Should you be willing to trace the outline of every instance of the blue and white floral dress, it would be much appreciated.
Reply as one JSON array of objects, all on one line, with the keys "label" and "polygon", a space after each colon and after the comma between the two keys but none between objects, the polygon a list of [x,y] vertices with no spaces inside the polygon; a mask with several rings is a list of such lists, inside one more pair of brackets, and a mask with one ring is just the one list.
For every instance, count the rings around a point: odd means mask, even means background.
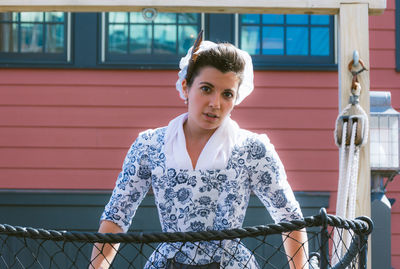
[{"label": "blue and white floral dress", "polygon": [[[109,220],[119,225],[126,232],[138,207],[148,191],[152,186],[163,232],[177,232],[215,230],[238,228],[242,227],[251,192],[256,194],[268,210],[275,222],[303,218],[300,208],[286,179],[284,168],[273,146],[266,135],[259,135],[239,128],[233,120],[227,118],[210,139],[200,155],[197,166],[193,169],[186,147],[182,126],[188,115],[184,114],[175,119],[166,127],[146,131],[140,134],[128,152],[111,197],[101,218],[103,220]],[[221,242],[214,242],[161,244],[148,260],[145,268],[165,268],[168,258],[184,264],[208,264],[214,262],[220,263],[221,268],[258,268],[257,262],[249,250],[234,240],[225,240]]]}]

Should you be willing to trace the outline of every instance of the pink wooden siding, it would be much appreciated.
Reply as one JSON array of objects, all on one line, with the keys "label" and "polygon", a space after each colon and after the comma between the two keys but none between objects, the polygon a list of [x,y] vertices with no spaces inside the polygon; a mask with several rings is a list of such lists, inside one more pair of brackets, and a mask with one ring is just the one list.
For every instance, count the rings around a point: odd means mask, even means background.
[{"label": "pink wooden siding", "polygon": [[[185,111],[184,103],[179,98],[174,86],[177,75],[175,71],[67,70],[25,69],[0,69],[0,189],[112,189],[125,154],[139,131],[166,125],[170,119]],[[325,72],[257,71],[255,75],[256,91],[231,113],[241,127],[268,134],[275,145],[286,167],[289,180],[295,191],[331,191],[330,212],[334,212],[335,208],[338,168],[338,152],[333,139],[333,132],[338,110],[337,72]],[[394,107],[400,111],[400,74],[395,71],[395,13],[394,0],[388,0],[388,7],[384,15],[370,17],[371,77],[371,90],[391,91]],[[389,185],[387,196],[398,199],[392,210],[392,266],[400,269],[400,176]]]},{"label": "pink wooden siding", "polygon": [[[183,112],[185,108],[173,86],[176,78],[176,71],[90,71],[58,70],[25,70],[5,69],[0,71],[0,131],[0,188],[13,188],[108,189],[112,187],[126,151],[139,131],[166,125],[171,118]],[[294,189],[299,190],[334,190],[337,167],[337,152],[332,139],[333,124],[337,114],[336,72],[256,72],[256,91],[234,111],[233,116],[242,127],[269,134],[284,161]],[[321,189],[315,182],[316,177],[330,182]]]}]

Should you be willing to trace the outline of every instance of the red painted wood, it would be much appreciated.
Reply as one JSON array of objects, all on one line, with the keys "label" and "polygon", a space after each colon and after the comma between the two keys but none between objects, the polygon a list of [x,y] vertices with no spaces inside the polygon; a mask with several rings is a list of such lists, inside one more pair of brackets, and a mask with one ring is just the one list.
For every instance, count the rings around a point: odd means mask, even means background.
[{"label": "red painted wood", "polygon": [[0,169],[0,188],[3,189],[81,189],[90,189],[109,190],[113,188],[120,169],[52,169],[36,168],[30,169],[11,168],[7,169]]},{"label": "red painted wood", "polygon": [[383,49],[395,49],[395,30],[393,29],[385,29],[383,30],[370,30],[369,40],[370,42],[370,49],[378,49],[376,48]]},{"label": "red painted wood", "polygon": [[293,88],[273,87],[267,86],[257,87],[254,91],[243,103],[238,106],[238,108],[246,108],[248,107],[253,108],[257,107],[270,108],[305,108],[338,109],[337,99],[338,100],[338,87],[303,87],[298,86]]},{"label": "red painted wood", "polygon": [[293,109],[289,108],[283,109],[271,109],[267,108],[263,109],[256,108],[252,109],[241,109],[239,106],[232,114],[232,116],[239,124],[243,128],[264,128],[269,129],[273,128],[286,129],[284,128],[293,129],[333,129],[338,112],[334,109],[328,109],[324,110],[318,109]]},{"label": "red painted wood", "polygon": [[395,51],[393,50],[379,50],[375,49],[370,51],[370,62],[372,66],[376,69],[380,68],[381,69],[387,69],[389,68],[394,69],[396,65],[395,56]]},{"label": "red painted wood", "polygon": [[386,3],[386,8],[387,6],[386,10],[395,10],[395,0],[387,0]]},{"label": "red painted wood", "polygon": [[145,129],[131,128],[49,128],[43,127],[39,128],[33,127],[0,127],[0,147],[32,147],[36,148],[41,147],[50,148],[54,147],[57,148],[116,148],[125,149],[132,143],[139,133]]},{"label": "red painted wood", "polygon": [[0,168],[26,168],[49,169],[100,169],[116,169],[120,167],[128,149],[79,149],[69,148],[65,149],[55,148],[0,148]]},{"label": "red painted wood", "polygon": [[145,106],[158,107],[184,106],[183,100],[178,97],[178,93],[174,87],[136,86],[93,85],[74,87],[63,85],[34,85],[27,87],[24,85],[0,85],[0,93],[2,97],[0,100],[0,105],[21,105],[44,106],[71,106],[75,107],[79,106],[98,107],[141,107]]},{"label": "red painted wood", "polygon": [[[64,148],[125,148],[131,144],[140,132],[145,129],[133,128],[49,128],[43,127],[39,128],[33,127],[0,127],[0,147],[43,147],[47,148],[51,147]],[[262,129],[252,129],[252,131],[261,134],[266,133],[277,149],[329,150],[333,150],[337,149],[333,137],[333,130],[286,130],[274,129],[270,130]]]},{"label": "red painted wood", "polygon": [[[58,127],[119,127],[154,128],[158,126],[165,126],[174,117],[184,112],[184,109],[168,108],[140,108],[136,107],[132,108],[116,107],[108,108],[90,107],[50,107],[14,106],[0,106],[0,126],[12,126],[47,127],[51,126]],[[239,107],[232,112],[232,116],[239,124],[243,128],[298,128],[305,129],[309,128],[326,129],[332,129],[337,116],[337,111],[333,109],[279,109],[261,108],[247,109]]]},{"label": "red painted wood", "polygon": [[[129,147],[125,149],[94,149],[86,148],[82,149],[68,148],[0,148],[0,168],[34,168],[57,169],[62,168],[75,169],[118,169],[121,165],[123,159]],[[289,150],[279,150],[278,152],[288,171],[294,170],[299,171],[322,171],[327,170],[332,171],[337,171],[337,152],[333,151],[328,151],[321,157],[321,151]]]},{"label": "red painted wood", "polygon": [[387,30],[390,29],[394,30],[395,28],[395,10],[393,9],[386,9],[383,15],[375,16],[370,16],[369,24],[369,28],[374,30],[383,29]]},{"label": "red painted wood", "polygon": [[[377,89],[375,90],[388,91],[392,91],[395,89],[400,89],[400,78],[399,73],[392,69],[372,69],[370,72],[371,88],[372,90]],[[396,100],[394,98],[392,102],[395,104],[396,107],[396,103],[400,103]]]},{"label": "red painted wood", "polygon": [[[138,86],[86,86],[74,87],[62,85],[34,85],[27,87],[24,85],[0,85],[0,92],[2,97],[0,100],[0,105],[37,106],[71,106],[76,107],[80,106],[91,107],[178,107],[184,107],[183,101],[178,97],[178,93],[174,87],[156,87],[152,86],[148,87]],[[294,88],[273,87],[267,85],[257,87],[253,93],[240,107],[283,107],[306,108],[337,108],[338,92],[337,87],[308,87],[298,86]]]},{"label": "red painted wood", "polygon": [[391,239],[391,249],[392,255],[400,255],[400,234],[392,234]]},{"label": "red painted wood", "polygon": [[262,71],[256,71],[254,76],[255,80],[255,84],[256,88],[263,85],[267,85],[270,87],[288,87],[295,88],[301,86],[301,87],[322,88],[320,87],[326,85],[330,88],[334,87],[338,87],[338,81],[337,72],[329,71],[331,72],[321,72],[315,71],[311,72],[303,71],[298,71],[294,72],[290,71],[270,71],[266,72]]},{"label": "red painted wood", "polygon": [[392,257],[391,262],[392,268],[399,268],[400,266],[400,255],[393,255],[392,253]]},{"label": "red painted wood", "polygon": [[[45,69],[2,69],[0,73],[0,84],[5,85],[65,85],[77,87],[92,85],[109,86],[130,86],[134,85],[139,86],[158,86],[162,87],[174,85],[177,79],[177,71],[173,71],[129,70],[99,70]],[[23,79],[21,79],[20,73],[24,74]]]},{"label": "red painted wood", "polygon": [[293,190],[298,191],[336,191],[338,179],[338,171],[303,171],[296,170],[292,171],[287,171],[287,177],[290,184]]}]

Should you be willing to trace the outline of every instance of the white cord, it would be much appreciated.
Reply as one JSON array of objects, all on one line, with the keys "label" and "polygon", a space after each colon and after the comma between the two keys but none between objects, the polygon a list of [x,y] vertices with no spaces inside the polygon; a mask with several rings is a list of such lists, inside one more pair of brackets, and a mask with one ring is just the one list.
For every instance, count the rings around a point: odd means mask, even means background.
[{"label": "white cord", "polygon": [[[340,150],[339,176],[336,209],[336,215],[349,219],[354,219],[355,217],[357,190],[357,184],[359,164],[359,156],[360,148],[367,142],[369,125],[367,115],[360,105],[356,104],[357,105],[348,104],[336,120],[335,139],[335,143],[339,146]],[[335,231],[333,240],[332,265],[335,265],[343,255],[342,251],[344,242],[348,247],[351,241],[351,237],[349,233],[343,229]],[[356,121],[343,121],[341,141],[339,145],[338,132],[338,121],[343,119],[344,115],[350,116],[350,110],[353,106],[357,112],[356,116],[360,118],[362,124]],[[361,144],[355,146],[355,141],[357,132],[357,128],[362,128],[361,132],[362,138]],[[347,135],[351,135],[350,145],[346,146]],[[347,134],[348,125],[352,122],[351,130],[351,134]]]}]

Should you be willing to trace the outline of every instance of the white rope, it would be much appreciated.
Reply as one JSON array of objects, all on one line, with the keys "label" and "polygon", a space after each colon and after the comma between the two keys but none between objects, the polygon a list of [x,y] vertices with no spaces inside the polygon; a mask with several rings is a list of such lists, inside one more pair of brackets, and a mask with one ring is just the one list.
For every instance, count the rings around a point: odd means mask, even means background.
[{"label": "white rope", "polygon": [[[336,207],[336,215],[350,219],[355,219],[357,189],[357,184],[359,164],[359,156],[360,148],[365,145],[368,139],[368,116],[359,104],[348,104],[336,120],[335,137],[335,142],[340,149],[339,177],[338,184],[338,189]],[[345,230],[336,230],[334,236],[334,240],[332,260],[332,265],[336,264],[343,255],[343,244],[349,245],[351,241],[351,237]],[[356,140],[357,128],[361,128],[361,143],[358,145],[355,144]],[[338,139],[338,135],[339,121],[343,121],[342,126],[341,139]],[[351,136],[350,145],[346,146],[346,139],[349,134]],[[351,133],[347,134],[348,124],[352,124],[351,129]],[[348,121],[344,121],[342,116],[348,116]],[[356,117],[358,121],[353,121],[351,117]]]},{"label": "white rope", "polygon": [[[354,218],[355,211],[355,207],[358,170],[358,154],[354,154],[360,148],[355,146],[355,141],[357,126],[357,122],[354,123],[352,127],[350,146],[346,147],[347,122],[343,122],[342,141],[340,153],[339,182],[336,209],[336,215],[351,219]],[[336,264],[342,256],[343,240],[345,241],[347,246],[349,246],[349,240],[352,238],[343,229],[340,236],[337,232],[334,235],[334,246],[336,255],[333,255],[332,260],[333,264]],[[356,167],[353,166],[357,163]]]}]

